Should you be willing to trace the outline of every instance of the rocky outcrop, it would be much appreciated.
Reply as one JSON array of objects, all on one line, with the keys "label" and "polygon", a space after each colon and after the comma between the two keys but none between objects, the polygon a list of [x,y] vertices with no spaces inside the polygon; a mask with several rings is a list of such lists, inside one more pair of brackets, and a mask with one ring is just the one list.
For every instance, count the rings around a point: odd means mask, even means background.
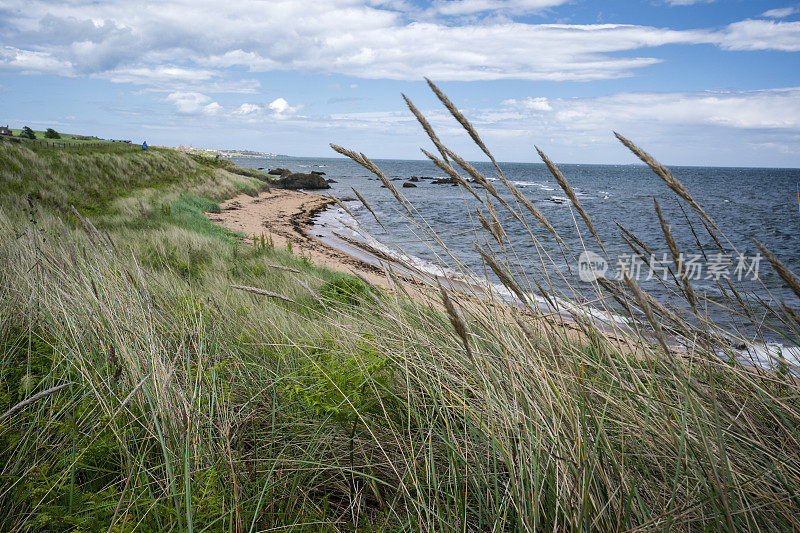
[{"label": "rocky outcrop", "polygon": [[291,174],[291,171],[288,169],[279,167],[279,168],[272,169],[268,170],[268,174],[274,175],[281,176],[285,174]]},{"label": "rocky outcrop", "polygon": [[434,184],[449,184],[456,185],[459,183],[453,178],[441,178],[433,181],[431,182]]},{"label": "rocky outcrop", "polygon": [[312,171],[309,173],[313,174],[322,175],[326,175],[326,173],[324,172],[316,171]]},{"label": "rocky outcrop", "polygon": [[328,184],[332,183],[337,183],[337,181],[333,179],[328,179],[326,180]]},{"label": "rocky outcrop", "polygon": [[289,173],[287,174],[283,174],[281,178],[276,181],[275,184],[280,187],[286,189],[327,189],[331,187],[322,176],[312,173],[307,174],[299,173]]},{"label": "rocky outcrop", "polygon": [[418,186],[413,183],[409,181],[410,182],[404,182],[402,186],[405,188],[415,188]]}]

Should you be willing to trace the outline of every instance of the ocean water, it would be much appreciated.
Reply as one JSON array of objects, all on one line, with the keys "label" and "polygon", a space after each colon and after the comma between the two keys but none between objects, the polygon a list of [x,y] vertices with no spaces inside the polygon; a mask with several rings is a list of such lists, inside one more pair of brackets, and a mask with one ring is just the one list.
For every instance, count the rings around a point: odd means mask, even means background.
[{"label": "ocean water", "polygon": [[[607,261],[607,276],[618,274],[623,266],[632,269],[642,287],[663,302],[680,307],[686,303],[669,292],[640,260],[632,261],[632,251],[620,235],[619,222],[645,243],[662,266],[664,258],[674,270],[652,199],[657,198],[676,242],[693,269],[691,274],[694,290],[712,301],[723,302],[728,278],[734,285],[775,305],[783,303],[800,310],[800,302],[760,255],[752,239],[758,239],[792,270],[800,274],[800,211],[798,193],[800,186],[800,169],[681,167],[670,167],[673,173],[725,233],[724,247],[730,251],[734,246],[744,259],[729,264],[714,256],[719,250],[696,213],[644,165],[559,165],[600,235],[606,253],[588,231],[587,226],[543,164],[500,163],[505,176],[543,213],[577,257],[583,249],[598,254]],[[427,161],[379,160],[375,162],[416,209],[417,225],[409,221],[408,216],[381,182],[354,162],[341,158],[280,158],[235,158],[238,165],[254,168],[285,167],[298,172],[320,171],[336,181],[324,194],[332,194],[345,201],[361,226],[378,241],[398,249],[426,264],[444,266],[453,264],[422,228],[430,225],[459,260],[490,281],[497,281],[485,269],[475,246],[476,238],[485,247],[485,238],[496,252],[502,249],[485,230],[474,231],[478,202],[463,188],[420,180],[415,188],[401,188],[410,176],[444,177],[443,172]],[[536,244],[529,231],[494,200],[495,207],[511,245],[508,249],[518,275],[564,298],[578,300],[583,297],[568,288],[580,285],[577,258],[562,255],[551,235],[528,216]],[[757,329],[769,340],[780,341],[781,336],[764,330],[756,323],[730,318],[730,313],[712,304],[704,305],[710,317],[756,334]],[[352,188],[356,188],[382,220],[382,227],[355,199]],[[494,175],[493,167],[488,163],[474,164],[487,178]],[[498,180],[495,184],[502,197],[513,205],[513,199]],[[559,273],[570,279],[567,286]]]}]

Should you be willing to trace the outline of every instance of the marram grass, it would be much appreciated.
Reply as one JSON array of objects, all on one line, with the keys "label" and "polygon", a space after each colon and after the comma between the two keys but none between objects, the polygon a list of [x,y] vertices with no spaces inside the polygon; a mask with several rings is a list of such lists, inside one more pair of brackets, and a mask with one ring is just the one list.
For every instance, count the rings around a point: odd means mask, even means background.
[{"label": "marram grass", "polygon": [[[249,246],[251,238],[216,229],[201,215],[223,197],[265,187],[259,179],[176,153],[73,154],[0,145],[0,373],[0,414],[28,400],[0,422],[0,529],[14,531],[308,531],[422,531],[797,530],[800,504],[800,399],[796,378],[786,371],[768,371],[720,357],[736,334],[660,306],[638,286],[606,282],[572,289],[593,294],[602,309],[613,295],[622,310],[637,318],[640,332],[611,338],[578,312],[568,325],[542,315],[525,293],[546,293],[547,282],[522,277],[512,245],[504,240],[502,218],[535,215],[537,227],[527,227],[532,239],[551,239],[565,257],[577,255],[549,232],[551,226],[518,197],[498,214],[482,206],[488,230],[478,225],[482,248],[487,265],[526,302],[517,307],[502,304],[491,294],[470,294],[431,283],[426,298],[409,299],[403,290],[382,291],[356,278],[326,271],[270,246]],[[679,351],[653,337],[653,332],[685,330],[697,323],[694,349]],[[793,310],[772,309],[772,327],[797,340],[798,325]],[[491,160],[491,153],[454,104],[434,90]],[[398,190],[397,197],[421,232],[432,231]],[[677,185],[676,193],[703,218],[702,202]],[[427,125],[438,152],[464,168]],[[379,168],[361,153],[340,149],[377,174]],[[746,296],[737,294],[731,312],[750,314]],[[676,277],[674,294],[686,294]]]}]

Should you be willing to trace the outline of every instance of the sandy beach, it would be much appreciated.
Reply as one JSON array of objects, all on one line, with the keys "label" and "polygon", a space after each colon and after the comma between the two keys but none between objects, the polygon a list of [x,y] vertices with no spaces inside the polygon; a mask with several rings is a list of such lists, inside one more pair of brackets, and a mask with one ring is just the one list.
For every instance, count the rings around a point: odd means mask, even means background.
[{"label": "sandy beach", "polygon": [[344,273],[356,273],[379,287],[390,288],[391,284],[381,268],[330,246],[317,238],[308,230],[313,226],[313,219],[318,213],[335,202],[331,199],[320,195],[299,191],[274,188],[270,191],[261,193],[256,197],[242,194],[221,203],[221,213],[209,213],[208,217],[213,222],[231,230],[240,232],[250,237],[263,234],[267,237],[271,236],[276,247],[286,249],[287,241],[291,241],[293,254],[306,256],[313,264]]}]

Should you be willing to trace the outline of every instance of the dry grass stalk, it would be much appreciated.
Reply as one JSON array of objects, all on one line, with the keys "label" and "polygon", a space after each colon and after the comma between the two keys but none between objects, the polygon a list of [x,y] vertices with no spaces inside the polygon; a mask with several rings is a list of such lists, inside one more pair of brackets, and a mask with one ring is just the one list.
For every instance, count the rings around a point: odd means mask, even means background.
[{"label": "dry grass stalk", "polygon": [[484,260],[495,274],[500,279],[501,283],[514,293],[520,301],[529,306],[529,302],[526,294],[517,284],[511,275],[507,272],[505,268],[501,267],[494,258],[493,254],[489,254],[478,245],[476,245],[476,249]]},{"label": "dry grass stalk", "polygon": [[363,196],[353,187],[351,188],[356,196],[362,204],[372,215],[381,227],[384,227],[382,222],[376,214]]},{"label": "dry grass stalk", "polygon": [[499,242],[502,246],[504,238],[503,238],[505,233],[501,223],[499,219],[492,203],[490,199],[487,194],[486,202],[491,218],[491,222],[494,229],[493,233],[497,236]]},{"label": "dry grass stalk", "polygon": [[757,240],[753,239],[759,249],[767,259],[773,268],[794,293],[800,299],[800,282],[796,276],[771,252]]},{"label": "dry grass stalk", "polygon": [[477,192],[449,163],[436,157],[436,156],[425,150],[421,148],[421,150],[433,163],[450,177],[458,182],[462,186],[466,188],[479,202],[483,203],[483,201]]},{"label": "dry grass stalk", "polygon": [[289,267],[274,264],[266,263],[266,267],[267,266],[274,269],[281,270],[294,273],[300,273],[300,271],[296,269]]},{"label": "dry grass stalk", "polygon": [[327,310],[327,307],[322,300],[309,286],[296,276],[292,276],[292,279],[296,282],[307,291],[314,301],[318,303],[324,310]]},{"label": "dry grass stalk", "polygon": [[486,219],[480,210],[477,210],[478,219],[485,230],[491,234],[494,238],[501,246],[503,245],[502,238],[501,234],[497,231],[497,227]]},{"label": "dry grass stalk", "polygon": [[437,279],[437,283],[442,299],[444,305],[451,323],[456,332],[462,341],[466,352],[471,360],[473,357],[469,342],[467,328],[459,312],[455,307],[446,290]]},{"label": "dry grass stalk", "polygon": [[428,121],[405,94],[401,95],[414,116],[416,117],[423,129],[441,154],[444,161],[447,161],[447,157],[445,152],[444,147]]},{"label": "dry grass stalk", "polygon": [[634,234],[619,222],[615,221],[615,223],[625,235],[643,250],[647,253],[648,256],[654,256],[653,252]]},{"label": "dry grass stalk", "polygon": [[383,185],[387,187],[401,205],[411,214],[411,211],[407,204],[398,191],[388,178],[383,173],[367,156],[362,153],[357,153],[334,144],[329,145],[337,152],[350,158],[361,165],[379,178]]},{"label": "dry grass stalk", "polygon": [[614,134],[619,140],[641,160],[651,168],[655,174],[662,178],[671,189],[688,203],[704,218],[716,229],[721,232],[716,224],[706,212],[696,202],[682,183],[674,177],[669,169],[662,165],[646,152],[637,146],[619,133],[614,132]]},{"label": "dry grass stalk", "polygon": [[477,146],[481,149],[498,169],[499,168],[493,156],[480,138],[477,132],[462,113],[456,107],[442,91],[429,79],[425,78],[429,86],[439,99],[445,106],[451,114],[462,126],[468,133]]},{"label": "dry grass stalk", "polygon": [[68,382],[48,389],[40,392],[26,399],[21,401],[12,407],[2,415],[0,415],[0,420],[7,418],[31,404],[54,393],[59,391],[72,384],[74,382]]},{"label": "dry grass stalk", "polygon": [[535,147],[536,150],[548,169],[555,178],[570,200],[576,208],[586,224],[588,228],[597,241],[601,248],[605,253],[605,249],[599,236],[593,225],[589,216],[582,206],[574,191],[562,173],[548,157],[537,147]]},{"label": "dry grass stalk", "polygon": [[666,241],[673,257],[679,276],[681,280],[684,292],[694,312],[697,314],[696,297],[685,269],[682,256],[673,237],[660,208],[657,198],[653,197],[654,206]]},{"label": "dry grass stalk", "polygon": [[626,271],[623,275],[625,282],[634,294],[637,302],[654,331],[656,337],[667,355],[671,352],[665,340],[661,325],[657,320],[649,303],[647,298],[642,290],[629,274]]},{"label": "dry grass stalk", "polygon": [[338,233],[334,231],[333,235],[352,245],[365,251],[379,259],[389,263],[396,263],[403,267],[417,271],[413,266],[400,259],[364,242],[359,241]]},{"label": "dry grass stalk", "polygon": [[500,196],[497,190],[485,176],[484,176],[468,162],[450,150],[446,148],[445,149],[448,155],[478,183],[482,186],[496,199],[518,220],[522,223],[524,222],[518,213],[508,205],[506,201]]},{"label": "dry grass stalk", "polygon": [[327,196],[331,199],[350,216],[355,219],[355,217],[351,211],[345,206],[343,202],[336,197],[332,195]]},{"label": "dry grass stalk", "polygon": [[232,288],[260,295],[278,299],[284,301],[291,303],[298,303],[293,300],[283,295],[255,287],[235,285],[231,285],[231,289]]}]

